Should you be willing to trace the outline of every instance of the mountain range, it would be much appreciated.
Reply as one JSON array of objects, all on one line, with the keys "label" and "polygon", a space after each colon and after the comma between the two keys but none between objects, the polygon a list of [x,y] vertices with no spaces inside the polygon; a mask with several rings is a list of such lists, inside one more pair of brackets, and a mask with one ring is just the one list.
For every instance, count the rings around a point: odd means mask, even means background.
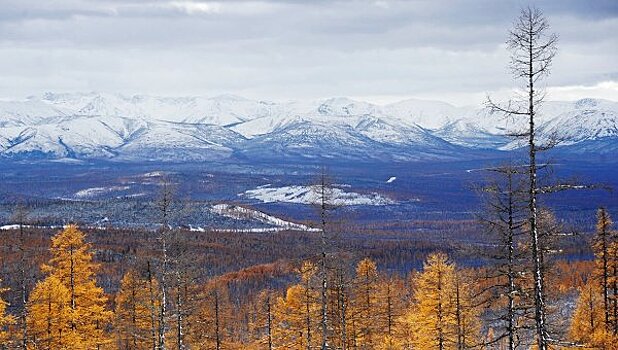
[{"label": "mountain range", "polygon": [[[127,96],[91,92],[64,94],[48,93],[23,100],[0,101],[0,157],[12,159],[102,159],[127,162],[144,161],[184,162],[235,159],[249,160],[302,161],[326,159],[396,161],[429,160],[447,160],[490,156],[518,149],[523,145],[504,135],[522,130],[526,121],[491,114],[481,106],[459,107],[436,101],[408,100],[386,105],[377,105],[345,98],[334,98],[305,102],[296,101],[279,103],[253,100],[231,95],[212,97],[179,97]],[[538,128],[540,141],[557,135],[562,142],[557,149],[568,154],[610,155],[618,151],[618,102],[596,99],[584,99],[571,102],[546,102],[538,114]]]}]

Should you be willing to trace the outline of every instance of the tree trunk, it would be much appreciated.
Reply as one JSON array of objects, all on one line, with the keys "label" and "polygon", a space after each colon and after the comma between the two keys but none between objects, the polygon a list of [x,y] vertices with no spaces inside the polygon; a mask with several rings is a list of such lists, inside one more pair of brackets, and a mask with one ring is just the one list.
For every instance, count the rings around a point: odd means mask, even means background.
[{"label": "tree trunk", "polygon": [[183,319],[183,307],[182,290],[180,274],[177,271],[176,275],[177,283],[176,293],[177,292],[176,300],[177,330],[177,346],[179,350],[185,350],[184,340]]},{"label": "tree trunk", "polygon": [[158,346],[159,350],[166,350],[166,335],[165,335],[167,328],[166,321],[167,323],[167,283],[166,278],[168,266],[168,262],[167,245],[166,241],[165,232],[162,232],[162,243],[163,265],[163,270],[161,276],[161,304],[159,326],[159,342]]},{"label": "tree trunk", "polygon": [[149,290],[149,295],[150,299],[149,301],[150,305],[151,326],[152,350],[157,350],[157,335],[156,314],[156,310],[155,293],[153,283],[153,279],[150,262],[149,260],[147,263],[147,274]]},{"label": "tree trunk", "polygon": [[508,322],[507,328],[508,336],[508,346],[509,350],[515,350],[515,329],[516,325],[515,314],[515,295],[516,291],[514,265],[514,241],[515,227],[514,223],[513,174],[509,169],[508,174],[508,221],[507,244],[507,266],[508,288],[508,308],[507,312]]},{"label": "tree trunk", "polygon": [[438,295],[437,316],[437,320],[438,342],[438,346],[439,350],[445,350],[445,338],[443,326],[443,313],[442,296],[443,298],[442,291],[442,272],[438,270],[438,280],[437,287]]},{"label": "tree trunk", "polygon": [[311,302],[309,293],[310,289],[309,281],[307,278],[307,282],[305,286],[305,300],[306,316],[305,314],[306,320],[305,318],[306,324],[306,334],[307,350],[311,350],[311,315],[310,304]]},{"label": "tree trunk", "polygon": [[268,341],[268,349],[271,350],[273,349],[273,345],[272,326],[272,315],[270,293],[267,296],[267,321]]},{"label": "tree trunk", "polygon": [[214,293],[215,299],[215,326],[216,336],[215,334],[216,342],[216,350],[221,350],[221,342],[220,315],[220,311],[219,296],[217,291],[215,289]]},{"label": "tree trunk", "polygon": [[321,350],[328,350],[328,312],[327,297],[328,285],[327,262],[327,239],[326,235],[327,215],[327,197],[326,188],[327,186],[325,176],[326,175],[322,174],[320,188],[320,199],[321,239],[321,260],[320,264],[321,270],[321,327],[322,335]]},{"label": "tree trunk", "polygon": [[528,35],[528,52],[529,56],[528,71],[528,92],[529,104],[528,108],[529,120],[529,196],[529,207],[530,215],[529,219],[533,265],[535,308],[535,318],[538,346],[538,350],[548,350],[548,344],[545,315],[545,302],[542,257],[542,248],[540,245],[538,227],[537,178],[536,152],[535,135],[535,101],[534,78],[535,74],[533,65],[534,41],[532,23]]}]

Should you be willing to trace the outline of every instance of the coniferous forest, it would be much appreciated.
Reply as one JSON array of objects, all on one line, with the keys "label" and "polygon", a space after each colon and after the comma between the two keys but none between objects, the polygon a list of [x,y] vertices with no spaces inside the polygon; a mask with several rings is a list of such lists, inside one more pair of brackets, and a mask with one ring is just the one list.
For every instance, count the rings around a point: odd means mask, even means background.
[{"label": "coniferous forest", "polygon": [[[522,225],[509,233],[508,226],[491,224],[491,252],[476,251],[488,261],[480,267],[460,266],[446,253],[435,247],[409,246],[418,255],[403,257],[412,260],[422,259],[422,267],[402,273],[380,269],[379,262],[389,262],[389,247],[375,246],[365,258],[329,248],[325,259],[319,254],[309,254],[302,260],[283,258],[290,253],[274,250],[305,244],[322,247],[319,238],[282,233],[274,237],[233,237],[239,234],[203,233],[164,229],[157,231],[83,230],[72,224],[63,229],[35,229],[26,227],[3,232],[2,263],[3,270],[2,337],[3,348],[12,349],[312,349],[323,347],[341,349],[505,349],[536,347],[532,268],[529,259],[529,243]],[[546,316],[551,349],[592,348],[611,349],[615,340],[618,316],[616,285],[618,279],[616,251],[618,240],[608,213],[602,208],[598,210],[596,233],[589,242],[595,260],[582,261],[554,258],[560,246],[550,234],[562,232],[549,211],[544,211],[540,219],[544,253],[543,277],[546,290]],[[264,254],[283,257],[275,262],[254,264],[242,260],[258,259]],[[230,272],[213,273],[211,266],[225,266]]]}]

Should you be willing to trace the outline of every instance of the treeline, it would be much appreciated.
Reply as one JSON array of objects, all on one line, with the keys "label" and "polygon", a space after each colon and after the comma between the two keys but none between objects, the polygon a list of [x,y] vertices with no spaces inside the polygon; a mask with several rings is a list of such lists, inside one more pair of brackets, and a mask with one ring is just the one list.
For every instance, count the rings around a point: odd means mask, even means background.
[{"label": "treeline", "polygon": [[[159,260],[140,256],[127,268],[115,294],[105,293],[99,282],[105,278],[101,264],[94,259],[96,248],[86,242],[85,235],[75,226],[69,226],[51,238],[48,260],[41,265],[42,277],[28,290],[29,271],[22,271],[13,284],[23,299],[24,308],[13,308],[9,314],[6,302],[0,302],[0,341],[4,349],[320,349],[325,342],[328,349],[490,349],[527,348],[534,345],[531,293],[533,281],[528,272],[530,268],[522,258],[512,264],[498,263],[475,269],[458,267],[446,254],[438,252],[428,254],[422,268],[403,275],[381,272],[373,259],[365,258],[352,267],[344,255],[329,254],[326,263],[326,300],[322,299],[322,272],[320,258],[306,260],[297,266],[275,264],[259,265],[239,272],[214,276],[205,281],[196,279],[190,254],[171,238],[165,251],[159,251]],[[593,244],[595,263],[557,261],[546,270],[549,303],[548,320],[556,326],[552,348],[586,347],[612,349],[618,338],[618,238],[607,211],[599,209],[597,231]],[[287,285],[255,288],[241,303],[232,290],[238,280],[249,280],[251,275],[268,276],[283,275],[294,271],[295,279]],[[572,297],[577,290],[577,306],[569,323],[559,319],[565,303]],[[509,281],[508,266],[518,273]]]}]

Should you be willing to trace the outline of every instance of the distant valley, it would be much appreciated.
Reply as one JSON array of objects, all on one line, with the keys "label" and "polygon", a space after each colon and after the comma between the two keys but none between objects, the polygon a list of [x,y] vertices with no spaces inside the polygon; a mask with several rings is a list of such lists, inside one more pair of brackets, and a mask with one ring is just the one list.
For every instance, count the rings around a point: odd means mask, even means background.
[{"label": "distant valley", "polygon": [[[341,98],[334,98],[317,101],[277,103],[251,100],[235,96],[203,97],[178,97],[126,96],[95,93],[75,94],[49,94],[20,101],[0,101],[0,224],[11,224],[11,214],[17,201],[29,203],[33,216],[48,224],[60,224],[63,220],[82,222],[89,225],[154,226],[152,201],[158,195],[160,181],[166,177],[177,185],[178,197],[191,203],[192,210],[181,221],[194,227],[208,227],[220,229],[260,230],[274,225],[259,220],[231,218],[216,210],[216,204],[233,203],[256,209],[280,219],[305,224],[316,217],[311,203],[315,196],[310,187],[320,172],[326,171],[332,180],[334,200],[350,220],[379,227],[386,223],[416,220],[470,220],[481,207],[474,187],[492,175],[487,168],[523,159],[524,148],[504,134],[522,128],[526,120],[514,120],[491,114],[481,107],[457,107],[441,102],[410,100],[382,106]],[[542,141],[559,134],[562,143],[551,152],[542,156],[542,161],[553,164],[543,181],[554,181],[556,177],[617,187],[618,151],[618,103],[604,100],[585,99],[573,102],[547,102],[539,115],[539,137]],[[612,211],[618,210],[618,201],[615,192],[596,190],[555,196],[553,205],[557,212],[582,227],[588,227],[597,205],[605,205]]]}]

